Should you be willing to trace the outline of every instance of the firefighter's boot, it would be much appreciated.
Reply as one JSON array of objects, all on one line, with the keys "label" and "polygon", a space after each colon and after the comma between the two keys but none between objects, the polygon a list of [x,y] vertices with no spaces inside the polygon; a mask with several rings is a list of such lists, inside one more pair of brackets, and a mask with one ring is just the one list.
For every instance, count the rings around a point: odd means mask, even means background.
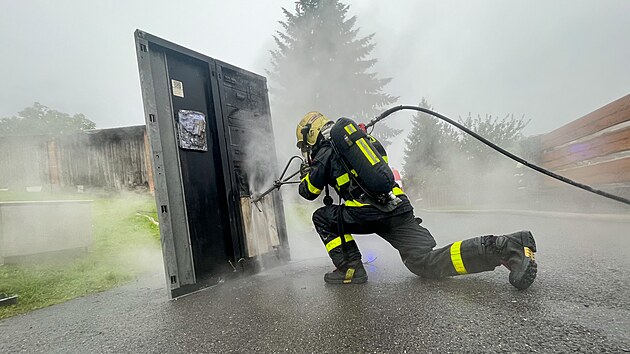
[{"label": "firefighter's boot", "polygon": [[325,274],[324,279],[326,283],[331,284],[359,284],[367,282],[368,278],[367,273],[360,259],[356,261],[352,261],[343,266],[340,267],[331,272]]},{"label": "firefighter's boot", "polygon": [[501,263],[510,270],[509,281],[513,286],[520,290],[526,289],[534,282],[537,272],[537,265],[535,259],[536,245],[533,235],[528,231],[521,231],[515,233],[501,236],[497,236],[494,240],[494,247],[501,259]]}]

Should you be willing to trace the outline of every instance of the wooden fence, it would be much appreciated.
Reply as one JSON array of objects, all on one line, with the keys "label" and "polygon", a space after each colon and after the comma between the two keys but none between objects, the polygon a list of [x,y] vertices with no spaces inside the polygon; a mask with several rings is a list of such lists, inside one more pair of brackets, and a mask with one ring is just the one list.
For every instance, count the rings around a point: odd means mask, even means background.
[{"label": "wooden fence", "polygon": [[543,136],[541,159],[543,166],[571,179],[587,184],[592,184],[597,186],[618,189],[630,186],[630,94],[619,99]]},{"label": "wooden fence", "polygon": [[143,125],[118,128],[94,130],[72,135],[52,136],[0,137],[0,188],[20,189],[31,186],[41,186],[45,189],[72,188],[79,186],[86,188],[100,188],[110,190],[121,190],[145,186],[151,189],[153,185],[145,126]]}]

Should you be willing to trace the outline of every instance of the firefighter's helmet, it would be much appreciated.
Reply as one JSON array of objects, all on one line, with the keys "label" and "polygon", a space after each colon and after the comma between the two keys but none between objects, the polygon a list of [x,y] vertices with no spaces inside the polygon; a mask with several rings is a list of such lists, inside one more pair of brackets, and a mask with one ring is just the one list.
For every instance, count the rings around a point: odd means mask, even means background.
[{"label": "firefighter's helmet", "polygon": [[331,121],[320,112],[313,111],[306,114],[297,125],[296,133],[297,141],[297,147],[301,149],[303,145],[305,138],[307,145],[314,146],[317,142],[318,136],[323,128]]}]

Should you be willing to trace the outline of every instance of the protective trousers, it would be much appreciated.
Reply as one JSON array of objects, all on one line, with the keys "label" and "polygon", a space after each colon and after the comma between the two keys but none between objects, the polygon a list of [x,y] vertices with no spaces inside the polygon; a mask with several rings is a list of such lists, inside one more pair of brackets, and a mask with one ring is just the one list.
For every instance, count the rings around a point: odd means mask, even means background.
[{"label": "protective trousers", "polygon": [[[431,233],[417,222],[412,211],[405,212],[400,214],[382,212],[370,207],[341,207],[337,205],[330,205],[317,209],[313,215],[313,222],[335,266],[339,269],[344,269],[348,262],[361,261],[361,254],[351,234],[367,234],[376,233],[398,250],[405,266],[416,275],[427,278],[437,278],[492,270],[502,263],[499,255],[494,252],[489,251],[484,243],[485,237],[478,237],[456,242],[444,247],[433,250],[436,243]],[[339,235],[338,220],[343,220],[343,228],[346,235]],[[345,237],[346,243],[345,257],[342,249],[341,237]]]}]

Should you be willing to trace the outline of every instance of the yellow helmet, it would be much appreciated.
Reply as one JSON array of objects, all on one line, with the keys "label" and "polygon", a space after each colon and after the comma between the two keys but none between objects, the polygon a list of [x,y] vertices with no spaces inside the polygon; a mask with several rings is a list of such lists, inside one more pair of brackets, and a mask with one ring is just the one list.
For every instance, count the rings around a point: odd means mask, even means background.
[{"label": "yellow helmet", "polygon": [[331,121],[320,112],[313,111],[306,114],[297,125],[296,133],[297,139],[297,147],[302,148],[304,138],[304,134],[303,130],[308,127],[308,131],[306,139],[308,145],[314,146],[316,144],[318,136],[320,132],[325,125]]}]

